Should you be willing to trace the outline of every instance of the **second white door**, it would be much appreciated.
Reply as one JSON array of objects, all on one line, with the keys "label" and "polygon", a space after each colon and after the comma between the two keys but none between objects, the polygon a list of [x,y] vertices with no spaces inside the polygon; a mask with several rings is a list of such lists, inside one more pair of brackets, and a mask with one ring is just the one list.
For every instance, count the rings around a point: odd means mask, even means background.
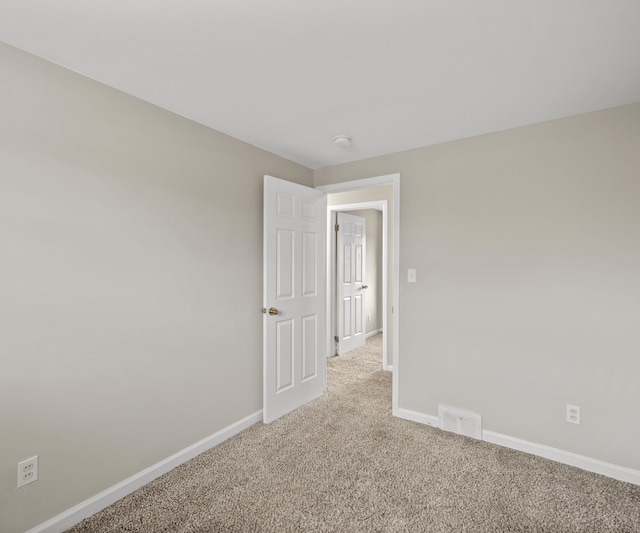
[{"label": "second white door", "polygon": [[365,329],[364,303],[367,286],[365,281],[366,265],[366,223],[364,218],[346,213],[337,212],[337,270],[336,274],[337,304],[336,316],[337,320],[338,356],[359,347],[364,346],[366,334]]}]

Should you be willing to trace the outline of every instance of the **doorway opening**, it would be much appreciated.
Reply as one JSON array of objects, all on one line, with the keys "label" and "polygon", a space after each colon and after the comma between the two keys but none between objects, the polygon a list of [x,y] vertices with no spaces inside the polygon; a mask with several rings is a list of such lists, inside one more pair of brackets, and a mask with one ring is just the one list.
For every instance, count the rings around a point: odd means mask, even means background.
[{"label": "doorway opening", "polygon": [[334,270],[335,261],[334,220],[335,212],[374,208],[382,210],[383,216],[383,254],[382,264],[384,269],[383,280],[383,315],[382,320],[383,338],[383,368],[393,371],[392,388],[392,410],[394,417],[398,414],[399,338],[399,230],[400,208],[399,196],[400,174],[392,174],[382,176],[315,187],[328,194],[329,204],[327,208],[327,296],[326,341],[327,357],[334,354],[335,321],[334,317],[335,309],[335,283]]},{"label": "doorway opening", "polygon": [[[330,331],[329,338],[334,340],[328,348],[328,357],[342,352],[341,342],[340,313],[338,291],[340,283],[339,279],[344,259],[338,252],[336,244],[339,239],[336,229],[340,212],[361,216],[365,219],[366,247],[364,286],[368,289],[364,293],[365,303],[359,317],[352,317],[353,321],[360,319],[363,323],[363,333],[362,344],[364,344],[364,338],[382,332],[382,368],[391,372],[394,368],[389,364],[387,340],[388,334],[388,293],[387,289],[388,257],[388,199],[342,204],[343,193],[334,193],[327,196],[327,207],[331,231],[328,235],[328,264],[331,268],[329,274],[327,288],[331,295],[330,312],[330,320],[327,324]],[[381,196],[392,196],[392,191],[390,185],[375,191]]]}]

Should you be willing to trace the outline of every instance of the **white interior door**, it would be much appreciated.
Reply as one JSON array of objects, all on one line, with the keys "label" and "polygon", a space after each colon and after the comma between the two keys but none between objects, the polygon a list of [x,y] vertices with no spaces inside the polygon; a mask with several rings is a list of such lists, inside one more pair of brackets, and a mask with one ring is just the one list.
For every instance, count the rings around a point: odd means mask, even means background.
[{"label": "white interior door", "polygon": [[326,385],[325,333],[326,305],[325,289],[326,195],[321,191],[269,176],[264,176],[264,235],[263,272],[264,278],[263,313],[263,419],[267,424],[324,393]]},{"label": "white interior door", "polygon": [[337,270],[336,274],[337,302],[337,321],[338,355],[365,345],[365,331],[364,300],[367,287],[365,280],[366,264],[366,227],[364,218],[341,212],[337,212]]}]

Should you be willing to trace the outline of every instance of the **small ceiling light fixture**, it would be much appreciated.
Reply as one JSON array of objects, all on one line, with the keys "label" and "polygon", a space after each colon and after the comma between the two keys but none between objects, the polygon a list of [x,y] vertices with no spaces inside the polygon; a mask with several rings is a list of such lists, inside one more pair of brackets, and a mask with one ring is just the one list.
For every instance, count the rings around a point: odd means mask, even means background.
[{"label": "small ceiling light fixture", "polygon": [[351,137],[347,135],[338,135],[333,138],[334,145],[335,144],[341,147],[345,148],[351,145],[351,141],[352,141]]}]

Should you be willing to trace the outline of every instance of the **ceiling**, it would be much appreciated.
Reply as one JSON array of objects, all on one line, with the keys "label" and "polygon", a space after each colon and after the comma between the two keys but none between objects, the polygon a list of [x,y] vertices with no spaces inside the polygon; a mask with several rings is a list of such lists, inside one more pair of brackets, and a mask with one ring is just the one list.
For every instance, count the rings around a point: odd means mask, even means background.
[{"label": "ceiling", "polygon": [[[171,111],[313,169],[640,101],[640,0],[291,0],[0,0],[0,40]],[[338,133],[353,136],[352,146],[343,149],[331,141]]]}]

